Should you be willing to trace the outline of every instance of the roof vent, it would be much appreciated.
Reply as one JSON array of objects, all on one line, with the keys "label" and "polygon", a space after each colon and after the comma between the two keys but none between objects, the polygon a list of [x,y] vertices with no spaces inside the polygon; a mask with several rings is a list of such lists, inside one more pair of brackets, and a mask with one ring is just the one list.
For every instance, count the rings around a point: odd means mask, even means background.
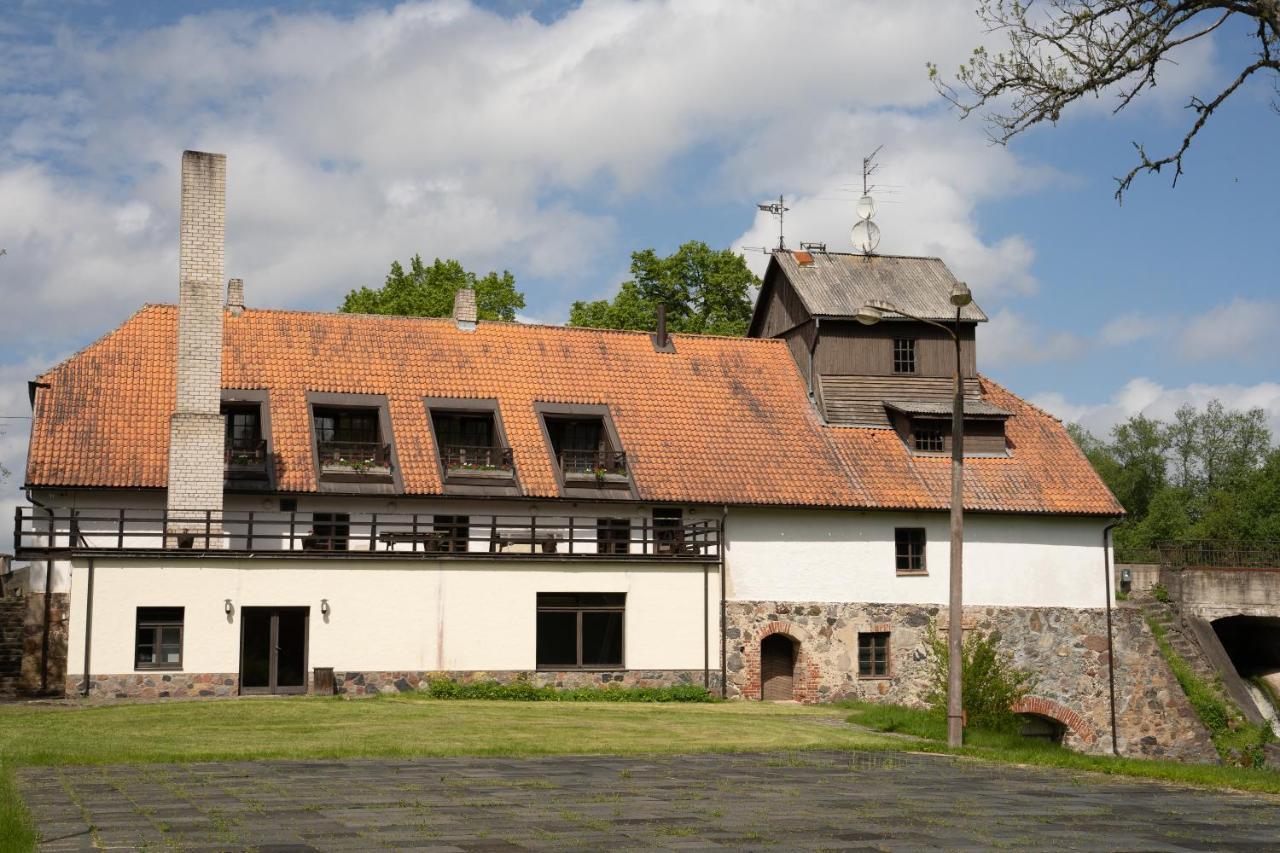
[{"label": "roof vent", "polygon": [[227,288],[227,296],[226,307],[234,317],[242,314],[245,308],[244,299],[244,283],[243,279],[236,278],[228,279]]},{"label": "roof vent", "polygon": [[666,307],[665,303],[658,303],[656,310],[656,329],[655,334],[651,336],[655,352],[670,353],[675,352],[674,344],[667,332],[666,313]]},{"label": "roof vent", "polygon": [[475,293],[471,288],[464,287],[459,289],[455,294],[452,316],[458,328],[465,331],[471,331],[476,328],[478,317]]}]

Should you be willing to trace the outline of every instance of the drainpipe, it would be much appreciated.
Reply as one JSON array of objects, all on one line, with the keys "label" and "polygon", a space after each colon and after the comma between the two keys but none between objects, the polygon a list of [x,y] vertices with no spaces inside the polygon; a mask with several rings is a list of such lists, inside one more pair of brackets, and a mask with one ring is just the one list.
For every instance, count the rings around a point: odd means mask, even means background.
[{"label": "drainpipe", "polygon": [[1110,532],[1122,522],[1118,520],[1110,523],[1102,530],[1102,543],[1104,551],[1104,576],[1108,654],[1109,665],[1108,670],[1111,738],[1113,755],[1119,756],[1118,745],[1115,676],[1116,660],[1115,656],[1112,623],[1112,599],[1113,595],[1112,580],[1111,553],[1108,540]]},{"label": "drainpipe", "polygon": [[726,572],[726,563],[725,556],[728,545],[727,528],[728,505],[722,507],[721,527],[719,549],[719,579],[720,605],[719,609],[720,623],[720,689],[721,699],[727,699],[727,672],[726,649],[726,586],[725,582]]},{"label": "drainpipe", "polygon": [[91,556],[88,560],[88,573],[86,593],[85,633],[84,656],[84,680],[83,695],[87,698],[90,694],[90,661],[92,630],[94,575],[94,560]]}]

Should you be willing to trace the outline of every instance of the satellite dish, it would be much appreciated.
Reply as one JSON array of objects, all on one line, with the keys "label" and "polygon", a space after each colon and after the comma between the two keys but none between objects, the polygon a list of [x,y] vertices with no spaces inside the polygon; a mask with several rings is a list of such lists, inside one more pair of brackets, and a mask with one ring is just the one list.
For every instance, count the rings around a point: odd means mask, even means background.
[{"label": "satellite dish", "polygon": [[870,220],[874,215],[876,211],[876,204],[874,199],[869,195],[864,195],[858,201],[856,207],[856,212],[859,218],[863,220]]},{"label": "satellite dish", "polygon": [[878,245],[880,238],[880,228],[868,219],[862,219],[852,227],[851,238],[854,248],[865,254],[872,254]]}]

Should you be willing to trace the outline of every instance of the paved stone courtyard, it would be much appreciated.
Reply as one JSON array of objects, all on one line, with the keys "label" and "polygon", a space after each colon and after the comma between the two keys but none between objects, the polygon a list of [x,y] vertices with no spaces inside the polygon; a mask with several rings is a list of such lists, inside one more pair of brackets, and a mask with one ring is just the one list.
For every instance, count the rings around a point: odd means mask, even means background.
[{"label": "paved stone courtyard", "polygon": [[920,755],[825,753],[512,759],[439,759],[232,763],[22,769],[18,779],[48,850],[156,848],[294,850],[410,849],[440,851],[714,849],[753,850],[985,849],[1274,850],[1280,835],[1280,800]]}]

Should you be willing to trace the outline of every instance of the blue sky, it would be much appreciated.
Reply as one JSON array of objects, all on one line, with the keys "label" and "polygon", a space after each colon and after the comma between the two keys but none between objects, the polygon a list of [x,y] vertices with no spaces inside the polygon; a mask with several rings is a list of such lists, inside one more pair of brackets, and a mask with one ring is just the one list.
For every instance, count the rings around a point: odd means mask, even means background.
[{"label": "blue sky", "polygon": [[[1240,91],[1201,134],[1175,190],[1168,176],[1140,177],[1119,207],[1112,179],[1134,163],[1134,139],[1163,154],[1190,122],[1188,96],[1212,94],[1250,49],[1243,28],[1225,29],[1164,68],[1158,88],[1115,117],[1107,95],[1002,148],[988,144],[979,120],[960,121],[927,83],[925,61],[953,69],[984,37],[967,2],[757,2],[753,0],[425,3],[75,2],[5,2],[0,26],[0,273],[0,415],[26,415],[26,380],[116,325],[142,303],[176,297],[177,168],[183,147],[225,152],[229,171],[228,275],[244,277],[251,306],[332,309],[350,287],[379,283],[390,261],[417,253],[458,258],[476,270],[508,268],[528,295],[528,318],[560,323],[573,300],[609,295],[625,277],[632,249],[670,250],[689,238],[732,247],[770,244],[776,227],[754,204],[783,192],[792,203],[786,236],[846,249],[861,156],[880,145],[882,251],[941,255],[968,282],[993,321],[980,334],[982,370],[1056,413],[1100,431],[1137,410],[1167,416],[1179,403],[1220,397],[1230,405],[1261,405],[1280,428],[1275,245],[1280,221],[1277,117],[1268,80]],[[20,485],[26,423],[10,419],[0,458],[14,472],[4,490]]]}]

